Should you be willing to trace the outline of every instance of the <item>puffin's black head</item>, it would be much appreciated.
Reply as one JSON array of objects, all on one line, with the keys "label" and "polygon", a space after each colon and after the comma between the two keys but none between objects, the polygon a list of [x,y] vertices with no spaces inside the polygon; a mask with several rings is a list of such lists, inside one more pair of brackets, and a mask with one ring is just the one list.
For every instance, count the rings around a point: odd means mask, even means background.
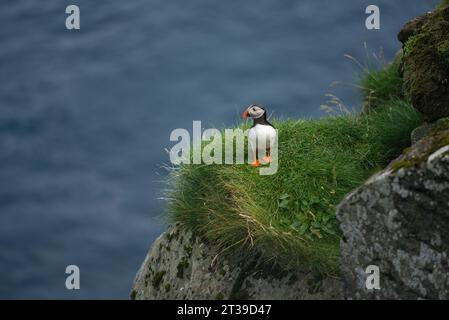
[{"label": "puffin's black head", "polygon": [[258,119],[266,115],[266,111],[264,107],[258,104],[252,104],[243,112],[242,116],[245,121],[247,118],[248,117],[252,119]]}]

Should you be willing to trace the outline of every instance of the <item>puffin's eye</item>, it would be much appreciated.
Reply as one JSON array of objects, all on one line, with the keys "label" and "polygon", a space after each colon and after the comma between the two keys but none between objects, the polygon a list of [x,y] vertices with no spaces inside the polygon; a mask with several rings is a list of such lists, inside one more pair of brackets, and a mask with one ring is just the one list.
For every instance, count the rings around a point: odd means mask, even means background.
[{"label": "puffin's eye", "polygon": [[253,111],[256,111],[256,108],[252,108]]}]

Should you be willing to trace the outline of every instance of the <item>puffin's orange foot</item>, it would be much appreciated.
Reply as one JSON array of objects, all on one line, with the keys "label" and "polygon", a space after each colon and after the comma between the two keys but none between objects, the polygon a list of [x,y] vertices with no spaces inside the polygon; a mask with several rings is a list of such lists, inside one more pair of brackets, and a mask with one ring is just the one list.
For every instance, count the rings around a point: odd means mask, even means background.
[{"label": "puffin's orange foot", "polygon": [[262,159],[267,163],[271,163],[272,161],[270,156],[266,156]]},{"label": "puffin's orange foot", "polygon": [[259,167],[260,165],[260,161],[259,160],[255,160],[255,161],[251,163],[251,166],[255,167]]}]

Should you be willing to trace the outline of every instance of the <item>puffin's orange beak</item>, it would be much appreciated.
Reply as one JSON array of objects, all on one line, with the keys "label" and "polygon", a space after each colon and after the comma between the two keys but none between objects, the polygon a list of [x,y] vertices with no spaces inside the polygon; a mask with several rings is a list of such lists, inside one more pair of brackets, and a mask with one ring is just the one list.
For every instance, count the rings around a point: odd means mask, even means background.
[{"label": "puffin's orange beak", "polygon": [[247,119],[248,115],[248,111],[246,110],[242,113],[242,117],[245,121]]}]

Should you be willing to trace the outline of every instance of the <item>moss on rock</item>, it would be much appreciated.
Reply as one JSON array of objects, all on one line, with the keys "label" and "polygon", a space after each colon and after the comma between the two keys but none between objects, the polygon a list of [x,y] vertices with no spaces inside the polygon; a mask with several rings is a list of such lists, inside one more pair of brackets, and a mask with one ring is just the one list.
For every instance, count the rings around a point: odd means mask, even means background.
[{"label": "moss on rock", "polygon": [[411,168],[419,165],[428,159],[431,154],[443,147],[449,145],[449,118],[443,118],[433,124],[430,134],[417,142],[411,147],[404,150],[403,154],[392,162],[389,167],[394,170],[398,170],[402,168]]},{"label": "moss on rock", "polygon": [[225,297],[223,293],[222,292],[218,292],[215,296],[215,300],[224,300]]},{"label": "moss on rock", "polygon": [[159,288],[159,287],[162,282],[163,278],[166,273],[167,272],[163,270],[155,273],[152,282],[152,286],[155,288]]},{"label": "moss on rock", "polygon": [[404,44],[403,71],[403,87],[405,95],[416,109],[423,113],[427,120],[435,120],[444,117],[449,116],[449,18],[449,6],[440,6],[438,9],[421,17],[417,18],[406,24],[399,34],[399,38]]},{"label": "moss on rock", "polygon": [[189,266],[189,262],[187,258],[188,257],[183,257],[177,266],[177,277],[179,278],[183,278],[184,276],[184,270],[188,268]]}]

